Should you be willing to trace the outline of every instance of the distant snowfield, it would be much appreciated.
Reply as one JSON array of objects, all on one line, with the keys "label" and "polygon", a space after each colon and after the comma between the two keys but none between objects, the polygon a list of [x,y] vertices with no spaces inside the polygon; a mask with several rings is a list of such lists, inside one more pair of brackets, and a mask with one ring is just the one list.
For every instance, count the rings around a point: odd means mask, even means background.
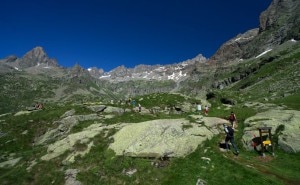
[{"label": "distant snowfield", "polygon": [[[171,80],[178,81],[186,77],[188,73],[185,70],[184,72],[185,68],[189,66],[188,62],[183,62],[181,63],[176,65],[170,66],[161,66],[151,70],[151,71],[132,72],[130,76],[127,76],[114,78],[114,80],[122,81],[126,80],[135,79],[157,80]],[[108,73],[105,73],[98,78],[103,79],[107,79],[109,80],[112,76],[109,71]],[[91,67],[87,70],[91,71]],[[172,71],[172,72],[170,75],[169,73]]]},{"label": "distant snowfield", "polygon": [[104,75],[100,77],[98,78],[108,78],[112,76],[110,75]]},{"label": "distant snowfield", "polygon": [[181,78],[186,76],[188,74],[184,73],[183,75],[182,71],[180,71],[176,73],[174,71],[173,74],[168,76],[168,80],[172,79],[173,80],[179,80]]}]

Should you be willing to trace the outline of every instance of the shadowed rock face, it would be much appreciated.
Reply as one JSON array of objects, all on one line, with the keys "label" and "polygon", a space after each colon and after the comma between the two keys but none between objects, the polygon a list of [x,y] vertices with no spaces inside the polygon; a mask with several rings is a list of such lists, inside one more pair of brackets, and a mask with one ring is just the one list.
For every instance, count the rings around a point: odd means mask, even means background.
[{"label": "shadowed rock face", "polygon": [[[300,21],[299,15],[299,11],[298,13],[300,3],[299,1],[291,0],[274,0],[271,4],[268,8],[268,9],[261,13],[260,18],[260,31],[264,31],[273,27],[280,26],[284,26],[284,28],[289,29],[290,29],[292,25],[291,23],[295,23]],[[281,17],[284,15],[285,19]]]},{"label": "shadowed rock face", "polygon": [[135,123],[127,125],[114,135],[114,142],[110,146],[116,153],[116,155],[123,155],[135,157],[183,157],[191,153],[204,141],[213,137],[213,135],[219,133],[218,129],[214,129],[218,124],[227,122],[226,120],[211,118],[212,119],[207,118],[202,120],[206,126],[194,123],[189,123],[189,121],[184,119],[156,120],[139,123]]},{"label": "shadowed rock face", "polygon": [[9,56],[4,59],[0,60],[0,63],[6,64],[6,65],[16,69],[19,70],[20,70],[36,66],[51,67],[59,67],[58,63],[57,63],[56,59],[52,59],[48,57],[48,56],[42,47],[38,46],[27,52],[22,58],[18,58],[15,56]]},{"label": "shadowed rock face", "polygon": [[220,63],[225,64],[229,62],[236,61],[242,58],[243,58],[245,47],[248,44],[258,35],[258,30],[257,28],[248,31],[242,34],[240,34],[226,42],[221,46],[211,58],[209,61],[211,63]]},{"label": "shadowed rock face", "polygon": [[254,136],[258,137],[259,135],[258,128],[266,126],[268,127],[272,127],[272,135],[276,134],[276,130],[279,131],[280,125],[283,129],[279,135],[278,140],[278,145],[284,150],[288,152],[300,152],[300,111],[290,110],[268,110],[270,111],[263,112],[256,115],[245,120],[245,127],[244,131],[243,140],[244,145],[247,149],[251,150],[254,148],[251,144]]},{"label": "shadowed rock face", "polygon": [[48,65],[51,66],[58,66],[57,61],[54,59],[50,59],[47,55],[42,47],[35,47],[35,48],[25,54],[19,63],[19,65],[25,68],[27,67],[31,67],[40,64],[38,63],[43,63]]},{"label": "shadowed rock face", "polygon": [[300,1],[290,0],[274,0],[268,8],[268,9],[261,13],[260,18],[260,23],[259,28],[252,29],[242,34],[240,34],[223,44],[211,58],[208,63],[215,63],[220,65],[225,63],[238,61],[240,59],[245,59],[250,58],[259,54],[266,50],[274,47],[275,46],[279,45],[288,40],[293,39],[300,40],[300,32],[299,28],[300,22]]}]

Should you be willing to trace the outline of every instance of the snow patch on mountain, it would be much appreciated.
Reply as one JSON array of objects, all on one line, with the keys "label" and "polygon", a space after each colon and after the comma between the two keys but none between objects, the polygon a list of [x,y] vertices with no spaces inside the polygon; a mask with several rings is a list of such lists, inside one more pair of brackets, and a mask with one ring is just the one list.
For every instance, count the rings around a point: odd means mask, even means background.
[{"label": "snow patch on mountain", "polygon": [[168,80],[173,80],[177,81],[181,79],[183,77],[187,76],[187,73],[184,73],[183,75],[182,71],[180,71],[177,73],[173,72],[173,74],[168,76]]},{"label": "snow patch on mountain", "polygon": [[[103,73],[97,75],[99,79],[114,81],[118,81],[139,80],[170,80],[179,81],[184,78],[188,76],[198,63],[204,63],[208,60],[200,54],[194,58],[178,63],[166,65],[143,65],[143,64],[136,66],[133,68],[127,68],[123,65],[116,68],[108,72],[100,71]],[[91,74],[95,74],[96,68],[88,68],[88,70]]]},{"label": "snow patch on mountain", "polygon": [[263,52],[254,58],[258,58],[262,56],[271,51],[273,50],[271,49],[269,49]]},{"label": "snow patch on mountain", "polygon": [[[204,63],[208,60],[200,54],[195,57],[178,63],[163,65],[148,65],[142,64],[138,65],[133,68],[127,68],[123,65],[118,67],[106,73],[102,68],[92,67],[85,69],[77,64],[73,67],[71,69],[67,69],[67,71],[72,78],[74,77],[85,76],[89,75],[96,78],[104,80],[120,82],[124,81],[133,80],[170,80],[179,81],[185,78],[195,70],[197,64]],[[55,74],[61,75],[64,68],[60,67],[55,59],[49,58],[43,48],[38,46],[28,52],[21,58],[14,56],[10,56],[5,59],[1,62],[13,69],[20,71],[24,70],[30,73],[36,74],[43,73],[51,71],[50,69],[54,69]]]}]

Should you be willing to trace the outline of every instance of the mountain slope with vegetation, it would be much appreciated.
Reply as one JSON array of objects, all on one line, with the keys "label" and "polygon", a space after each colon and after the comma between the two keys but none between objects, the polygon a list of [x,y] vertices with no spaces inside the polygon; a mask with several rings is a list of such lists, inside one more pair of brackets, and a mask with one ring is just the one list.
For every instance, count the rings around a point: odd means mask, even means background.
[{"label": "mountain slope with vegetation", "polygon": [[[49,59],[40,46],[19,59],[13,56],[0,60],[0,83],[2,84],[0,104],[0,180],[1,184],[121,184],[239,184],[300,184],[299,169],[300,160],[298,148],[287,149],[288,144],[298,141],[299,135],[300,84],[299,2],[292,0],[282,1],[274,0],[268,9],[261,16],[261,27],[239,35],[224,44],[210,60],[188,66],[189,74],[180,80],[141,80],[111,81],[95,78],[86,70],[77,64],[71,69],[60,68],[54,59]],[[139,158],[125,152],[117,154],[111,148],[117,133],[130,124],[132,133],[137,134],[141,131],[135,126],[147,123],[158,123],[158,119],[163,129],[158,134],[155,128],[142,132],[157,134],[157,140],[165,142],[161,148],[134,142],[123,147],[128,151],[137,151]],[[224,150],[224,136],[223,123],[228,124],[226,120],[231,110],[237,115],[238,125],[235,131],[235,140],[240,151],[239,155]],[[196,149],[192,148],[185,156],[175,158],[171,146],[177,143],[166,144],[176,137],[184,140],[186,136],[202,140]],[[272,126],[273,152],[269,146],[264,154],[252,139],[259,135],[257,127]],[[198,104],[209,107],[208,115],[195,109]],[[155,147],[156,153],[143,152],[143,147]],[[43,109],[33,109],[35,102],[44,103]],[[147,141],[147,135],[140,135],[139,139],[143,138]],[[176,119],[176,125],[171,124]],[[299,147],[297,143],[292,147]]]}]

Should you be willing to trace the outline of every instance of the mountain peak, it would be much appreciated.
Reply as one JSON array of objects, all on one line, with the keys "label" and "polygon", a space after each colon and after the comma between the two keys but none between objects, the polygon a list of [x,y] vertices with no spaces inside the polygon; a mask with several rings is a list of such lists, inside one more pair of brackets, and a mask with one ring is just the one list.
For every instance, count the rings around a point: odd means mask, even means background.
[{"label": "mountain peak", "polygon": [[39,46],[38,46],[34,48],[28,52],[24,55],[24,58],[36,60],[41,61],[45,61],[43,60],[48,59],[48,57],[43,48]]},{"label": "mountain peak", "polygon": [[57,61],[54,59],[50,59],[44,50],[41,46],[38,46],[29,51],[23,56],[21,64],[20,64],[21,66],[26,68],[27,67],[37,66],[40,64],[47,64],[47,66],[58,66]]}]

